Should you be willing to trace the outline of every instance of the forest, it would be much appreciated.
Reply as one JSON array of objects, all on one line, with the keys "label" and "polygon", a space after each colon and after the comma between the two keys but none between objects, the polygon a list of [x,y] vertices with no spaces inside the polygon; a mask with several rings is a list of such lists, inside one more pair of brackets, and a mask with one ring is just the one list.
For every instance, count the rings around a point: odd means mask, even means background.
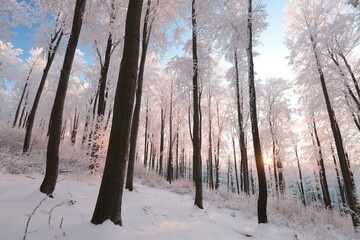
[{"label": "forest", "polygon": [[[312,220],[312,227],[318,225],[317,216],[335,220],[324,223],[324,230],[312,235],[315,239],[357,239],[360,229],[360,155],[359,151],[360,133],[360,8],[358,0],[296,0],[282,1],[285,15],[281,27],[285,34],[282,43],[289,53],[284,60],[293,73],[288,79],[279,71],[278,76],[264,77],[259,71],[281,64],[274,59],[262,64],[256,64],[264,48],[263,34],[272,23],[271,6],[282,4],[262,0],[25,0],[1,0],[0,7],[0,191],[8,197],[13,196],[6,187],[8,180],[23,184],[29,180],[37,189],[37,198],[23,214],[28,220],[24,232],[20,233],[24,240],[33,234],[27,230],[39,207],[49,204],[48,222],[50,230],[53,210],[66,203],[49,203],[64,193],[62,179],[78,177],[69,185],[76,185],[81,176],[97,185],[86,220],[94,225],[103,225],[109,222],[122,227],[131,213],[122,204],[132,197],[141,204],[145,199],[135,199],[136,193],[151,191],[143,186],[163,188],[178,194],[191,194],[192,211],[206,213],[212,199],[224,198],[226,209],[240,211],[250,207],[257,224],[281,224],[301,233],[273,235],[273,239],[307,239],[305,219],[281,222],[281,214],[289,215],[305,211]],[[241,231],[243,238],[266,239],[262,235],[271,230],[264,228],[251,233]],[[146,216],[152,213],[150,207],[141,206]],[[1,206],[11,199],[0,197]],[[279,39],[273,36],[266,43]],[[71,198],[67,203],[73,205],[75,201]],[[123,234],[122,239],[133,239]]]}]

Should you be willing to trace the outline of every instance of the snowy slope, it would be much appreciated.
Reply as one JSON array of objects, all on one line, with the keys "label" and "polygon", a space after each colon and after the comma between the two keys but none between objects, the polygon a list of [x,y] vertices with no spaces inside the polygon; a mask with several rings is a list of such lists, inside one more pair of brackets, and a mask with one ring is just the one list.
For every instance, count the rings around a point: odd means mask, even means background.
[{"label": "snowy slope", "polygon": [[[60,175],[54,198],[46,198],[38,208],[29,223],[26,239],[41,240],[58,239],[85,240],[140,239],[156,239],[160,240],[171,239],[265,239],[283,240],[292,239],[351,239],[335,232],[325,237],[304,232],[300,233],[284,225],[267,224],[258,226],[256,216],[248,216],[240,211],[218,207],[220,203],[213,203],[205,201],[205,209],[201,210],[194,206],[192,196],[186,194],[180,195],[165,189],[153,188],[136,183],[134,192],[124,191],[123,208],[123,227],[113,225],[110,221],[98,226],[92,225],[90,221],[99,188],[100,178],[92,175]],[[44,198],[38,189],[43,178],[42,174],[34,173],[27,175],[14,175],[6,173],[0,173],[0,240],[14,240],[23,239],[28,217]]]}]

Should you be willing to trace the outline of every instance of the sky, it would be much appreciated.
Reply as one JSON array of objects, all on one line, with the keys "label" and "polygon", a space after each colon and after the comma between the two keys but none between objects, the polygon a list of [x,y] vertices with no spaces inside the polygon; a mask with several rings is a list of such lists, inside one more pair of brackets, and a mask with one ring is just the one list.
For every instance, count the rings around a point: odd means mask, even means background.
[{"label": "sky", "polygon": [[286,16],[285,6],[290,0],[262,0],[267,6],[267,12],[268,14],[267,21],[269,25],[266,30],[262,33],[260,38],[261,44],[254,49],[261,55],[254,58],[255,70],[257,73],[257,77],[263,79],[275,77],[280,77],[291,80],[294,78],[294,74],[292,70],[291,66],[289,66],[286,58],[290,53],[284,44],[285,40],[285,31],[283,27],[283,22]]},{"label": "sky", "polygon": [[[275,77],[280,77],[291,80],[295,77],[291,69],[286,58],[290,53],[284,44],[285,38],[285,32],[283,28],[283,22],[286,15],[285,6],[290,0],[262,0],[266,5],[268,16],[266,20],[268,24],[267,29],[261,34],[260,41],[260,45],[255,47],[255,51],[260,54],[254,58],[255,68],[258,78],[263,79]],[[25,59],[29,56],[29,52],[34,44],[31,35],[33,30],[25,26],[21,26],[12,30],[16,34],[12,34],[11,40],[15,48],[19,48],[23,50],[21,58]],[[93,62],[93,57],[92,55],[88,61],[89,62]]]}]

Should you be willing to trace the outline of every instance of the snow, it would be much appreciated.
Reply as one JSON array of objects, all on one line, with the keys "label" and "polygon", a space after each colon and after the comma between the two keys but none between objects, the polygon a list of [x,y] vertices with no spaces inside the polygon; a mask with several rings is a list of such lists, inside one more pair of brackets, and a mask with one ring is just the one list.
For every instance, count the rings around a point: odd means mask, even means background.
[{"label": "snow", "polygon": [[[96,239],[108,240],[115,239],[197,239],[270,239],[278,240],[297,239],[310,239],[296,232],[288,227],[274,224],[258,224],[255,216],[249,217],[241,213],[241,211],[218,207],[217,205],[206,201],[203,211],[194,206],[192,196],[177,194],[166,189],[151,188],[136,182],[134,192],[124,191],[123,206],[123,226],[119,227],[109,221],[97,226],[90,223],[91,218],[99,187],[100,178],[93,175],[61,175],[53,198],[46,198],[31,218],[26,239],[46,240],[51,239],[85,239],[89,240]],[[38,189],[44,176],[38,173],[33,173],[29,175],[17,175],[5,173],[0,173],[0,236],[5,236],[7,240],[23,239],[26,224],[28,217],[45,197]],[[49,213],[53,207],[49,222]]]},{"label": "snow", "polygon": [[74,159],[66,161],[72,164],[65,167],[73,171],[60,174],[53,198],[47,197],[38,190],[43,178],[43,171],[40,163],[44,157],[44,153],[33,154],[30,158],[9,151],[0,155],[0,239],[13,240],[24,239],[25,228],[30,216],[26,240],[45,240],[56,239],[79,240],[84,239],[88,240],[139,239],[145,240],[155,239],[159,240],[178,239],[253,239],[282,240],[297,239],[301,240],[316,239],[358,239],[352,228],[350,218],[326,210],[315,210],[311,207],[304,208],[301,204],[291,201],[274,197],[269,197],[268,210],[269,223],[257,225],[256,212],[256,197],[236,194],[229,192],[225,189],[220,189],[216,192],[204,189],[204,209],[202,210],[193,205],[194,190],[191,182],[184,180],[179,180],[169,184],[153,172],[145,169],[140,164],[136,165],[134,192],[124,191],[122,210],[123,227],[114,225],[111,221],[107,221],[100,225],[94,225],[90,223],[100,184],[101,176],[84,172],[80,167],[74,167]]},{"label": "snow", "polygon": [[[46,239],[100,239],[104,240],[117,239],[213,239],[248,239],[250,235],[252,239],[295,239],[293,230],[272,225],[257,225],[256,217],[248,218],[243,216],[240,212],[224,208],[219,208],[207,202],[204,210],[199,209],[193,205],[193,201],[191,195],[180,195],[167,190],[151,188],[137,183],[133,192],[125,191],[123,202],[123,227],[119,227],[108,221],[101,225],[94,226],[90,222],[99,187],[100,178],[88,175],[82,176],[61,176],[54,198],[46,198],[31,218],[26,239],[35,239],[39,240]],[[38,188],[42,180],[42,174],[20,175],[2,174],[0,176],[0,210],[1,214],[0,227],[0,236],[6,236],[7,240],[23,239],[23,237],[28,216],[40,202],[44,199],[44,195],[39,192]],[[53,209],[49,223],[49,211],[58,204],[63,204]]]}]

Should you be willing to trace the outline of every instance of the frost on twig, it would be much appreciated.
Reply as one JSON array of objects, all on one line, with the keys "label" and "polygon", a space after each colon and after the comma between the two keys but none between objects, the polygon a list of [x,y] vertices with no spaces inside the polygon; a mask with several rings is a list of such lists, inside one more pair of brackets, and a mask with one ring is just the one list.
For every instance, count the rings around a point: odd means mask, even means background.
[{"label": "frost on twig", "polygon": [[30,224],[31,219],[37,210],[41,205],[45,200],[46,202],[46,200],[48,196],[44,197],[34,209],[30,215],[26,215],[28,216],[28,220],[27,221],[25,230],[23,238],[23,240],[25,240],[27,236],[30,232],[28,232],[29,222]]}]

